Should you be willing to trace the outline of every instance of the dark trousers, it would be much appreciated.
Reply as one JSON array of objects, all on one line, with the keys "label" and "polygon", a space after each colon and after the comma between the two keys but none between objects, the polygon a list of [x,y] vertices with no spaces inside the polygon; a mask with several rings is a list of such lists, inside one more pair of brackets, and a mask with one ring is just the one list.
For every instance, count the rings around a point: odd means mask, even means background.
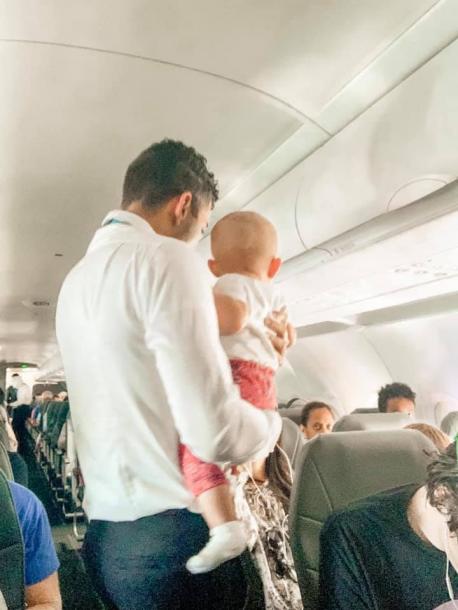
[{"label": "dark trousers", "polygon": [[27,419],[29,418],[31,413],[31,409],[30,405],[20,405],[15,407],[13,411],[12,422],[12,427],[18,442],[18,452],[24,453],[26,442],[27,433],[26,426]]},{"label": "dark trousers", "polygon": [[186,560],[200,550],[208,540],[208,529],[201,516],[185,510],[171,510],[150,517],[146,517],[130,522],[91,521],[83,544],[83,556],[87,570],[100,596],[110,609],[132,610],[242,610],[245,606],[250,587],[242,569],[240,560],[236,559],[226,563],[210,573],[202,575],[191,575],[185,568]]}]

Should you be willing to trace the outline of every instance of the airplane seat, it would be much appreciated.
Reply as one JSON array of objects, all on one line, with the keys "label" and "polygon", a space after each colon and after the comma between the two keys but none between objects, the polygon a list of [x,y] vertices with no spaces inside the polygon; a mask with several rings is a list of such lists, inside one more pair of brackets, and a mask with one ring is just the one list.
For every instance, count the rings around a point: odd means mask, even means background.
[{"label": "airplane seat", "polygon": [[403,428],[413,422],[412,417],[404,413],[384,413],[378,412],[373,414],[365,413],[351,414],[343,417],[337,421],[332,432],[366,431],[373,430],[386,430]]},{"label": "airplane seat", "polygon": [[304,400],[299,398],[294,398],[289,401],[285,404],[280,404],[278,409],[279,413],[282,417],[287,418],[291,420],[297,425],[299,425],[301,421],[302,413],[303,408],[306,404]]},{"label": "airplane seat", "polygon": [[9,610],[23,610],[25,606],[24,573],[24,552],[22,536],[13,500],[6,477],[0,471],[0,513],[1,517],[0,528],[0,591]]},{"label": "airplane seat", "polygon": [[4,445],[5,448],[8,448],[10,445],[10,441],[6,427],[4,422],[0,419],[0,443]]},{"label": "airplane seat", "polygon": [[58,401],[51,401],[48,405],[46,412],[46,425],[45,436],[49,438],[50,434],[51,434],[55,424],[60,409],[63,403]]},{"label": "airplane seat", "polygon": [[379,408],[357,408],[350,413],[353,414],[376,414],[381,412],[377,409]]},{"label": "airplane seat", "polygon": [[432,442],[419,432],[411,430],[387,430],[383,431],[363,431],[321,435],[304,446],[297,461],[296,477],[293,486],[290,513],[290,526],[291,546],[305,610],[317,610],[318,606],[320,534],[322,526],[329,515],[353,502],[386,490],[411,483],[422,483],[425,479],[428,454],[436,451]]},{"label": "airplane seat", "polygon": [[50,445],[55,448],[57,447],[59,437],[63,427],[67,419],[69,411],[69,403],[65,401],[59,404],[60,405],[56,411],[53,428],[49,431]]},{"label": "airplane seat", "polygon": [[4,445],[3,441],[0,440],[0,470],[8,480],[14,480],[12,468],[7,449],[7,446]]},{"label": "airplane seat", "polygon": [[287,418],[283,418],[283,424],[281,436],[281,441],[282,447],[288,456],[293,470],[295,470],[296,463],[302,447],[305,443],[305,440],[298,426],[291,420]]}]

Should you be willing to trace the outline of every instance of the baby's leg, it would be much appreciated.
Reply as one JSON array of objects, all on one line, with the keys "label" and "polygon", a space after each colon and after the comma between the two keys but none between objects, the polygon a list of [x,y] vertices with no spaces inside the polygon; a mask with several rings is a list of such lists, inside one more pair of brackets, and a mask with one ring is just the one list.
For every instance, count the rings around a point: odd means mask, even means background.
[{"label": "baby's leg", "polygon": [[235,512],[235,508],[230,488],[222,470],[216,465],[206,463],[198,459],[185,446],[180,446],[180,460],[185,481],[188,487],[197,498],[200,510],[210,530],[210,539],[206,546],[196,555],[190,558],[186,565],[189,571],[196,574],[211,571],[224,562],[234,558],[241,554],[247,546],[247,535],[242,522],[238,521]]},{"label": "baby's leg", "polygon": [[237,520],[233,497],[229,485],[226,481],[225,483],[209,489],[198,495],[198,504],[204,518],[209,528],[212,529],[226,523]]}]

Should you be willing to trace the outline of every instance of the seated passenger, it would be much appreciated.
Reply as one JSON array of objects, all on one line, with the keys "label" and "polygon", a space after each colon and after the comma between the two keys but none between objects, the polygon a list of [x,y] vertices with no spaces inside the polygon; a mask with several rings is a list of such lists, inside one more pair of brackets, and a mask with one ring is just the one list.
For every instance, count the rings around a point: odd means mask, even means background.
[{"label": "seated passenger", "polygon": [[51,533],[49,522],[44,507],[34,494],[20,485],[10,482],[10,488],[16,510],[24,544],[25,588],[25,596],[28,610],[61,610],[62,606],[57,573],[59,565]]},{"label": "seated passenger", "polygon": [[288,457],[279,444],[268,457],[239,468],[236,483],[235,501],[238,515],[242,518],[249,533],[248,547],[263,584],[265,608],[271,610],[301,610],[303,607],[290,546],[287,520],[289,509],[292,481],[292,470]]},{"label": "seated passenger", "polygon": [[301,419],[300,427],[306,439],[310,440],[321,434],[327,434],[331,432],[335,423],[335,419],[332,407],[322,402],[315,401],[306,404],[303,409]]},{"label": "seated passenger", "polygon": [[446,434],[452,439],[454,439],[458,433],[458,411],[453,411],[444,417],[440,425],[442,431]]},{"label": "seated passenger", "polygon": [[439,451],[445,451],[450,444],[451,438],[435,426],[430,425],[426,423],[414,423],[404,427],[406,429],[410,429],[417,430],[423,434],[433,442],[436,447]]},{"label": "seated passenger", "polygon": [[[439,453],[429,466],[425,485],[414,484],[381,493],[355,503],[329,517],[321,533],[320,564],[320,610],[436,610],[451,599],[458,600],[458,469],[456,444],[452,443],[445,453]],[[451,608],[458,606],[447,604]]]},{"label": "seated passenger", "polygon": [[[264,320],[273,311],[282,309],[283,301],[273,290],[272,280],[280,268],[281,262],[277,255],[277,235],[274,226],[261,215],[251,212],[234,212],[217,222],[211,233],[211,247],[214,260],[209,260],[209,268],[218,279],[215,285],[214,292],[222,345],[230,361],[234,382],[239,386],[241,397],[260,409],[277,409],[275,382],[275,371],[278,367],[277,357],[266,333]],[[222,563],[241,554],[247,545],[245,528],[237,518],[229,484],[221,469],[196,458],[185,447],[181,447],[180,456],[184,477],[189,488],[198,499],[200,508],[210,530],[210,540],[203,550],[187,562],[187,569],[193,573],[202,573],[212,570]],[[289,327],[290,344],[293,340],[295,330]]]},{"label": "seated passenger", "polygon": [[378,408],[381,413],[392,413],[396,412],[414,415],[416,395],[408,385],[396,382],[395,383],[389,384],[381,388],[378,394]]}]

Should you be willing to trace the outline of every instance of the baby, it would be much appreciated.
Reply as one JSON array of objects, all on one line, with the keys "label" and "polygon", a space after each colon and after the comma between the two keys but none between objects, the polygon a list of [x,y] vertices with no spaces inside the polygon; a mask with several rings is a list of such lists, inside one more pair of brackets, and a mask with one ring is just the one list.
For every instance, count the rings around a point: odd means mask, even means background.
[{"label": "baby", "polygon": [[[277,408],[275,377],[278,361],[276,353],[269,339],[264,321],[271,313],[282,309],[284,303],[274,292],[272,280],[280,268],[281,261],[277,256],[277,235],[274,226],[261,215],[251,212],[237,212],[225,216],[216,224],[211,233],[211,246],[213,259],[209,261],[209,268],[218,279],[214,288],[215,300],[222,344],[230,361],[234,382],[239,386],[241,397],[260,409],[273,409]],[[203,462],[191,454],[186,447],[180,446],[180,461],[187,486],[198,499],[200,508],[210,530],[210,539],[205,548],[187,562],[187,569],[193,573],[202,573],[210,571],[222,563],[241,554],[247,545],[247,535],[242,522],[237,520],[233,499],[227,480],[219,466]],[[293,328],[288,324],[289,344],[293,343],[295,335]]]}]

